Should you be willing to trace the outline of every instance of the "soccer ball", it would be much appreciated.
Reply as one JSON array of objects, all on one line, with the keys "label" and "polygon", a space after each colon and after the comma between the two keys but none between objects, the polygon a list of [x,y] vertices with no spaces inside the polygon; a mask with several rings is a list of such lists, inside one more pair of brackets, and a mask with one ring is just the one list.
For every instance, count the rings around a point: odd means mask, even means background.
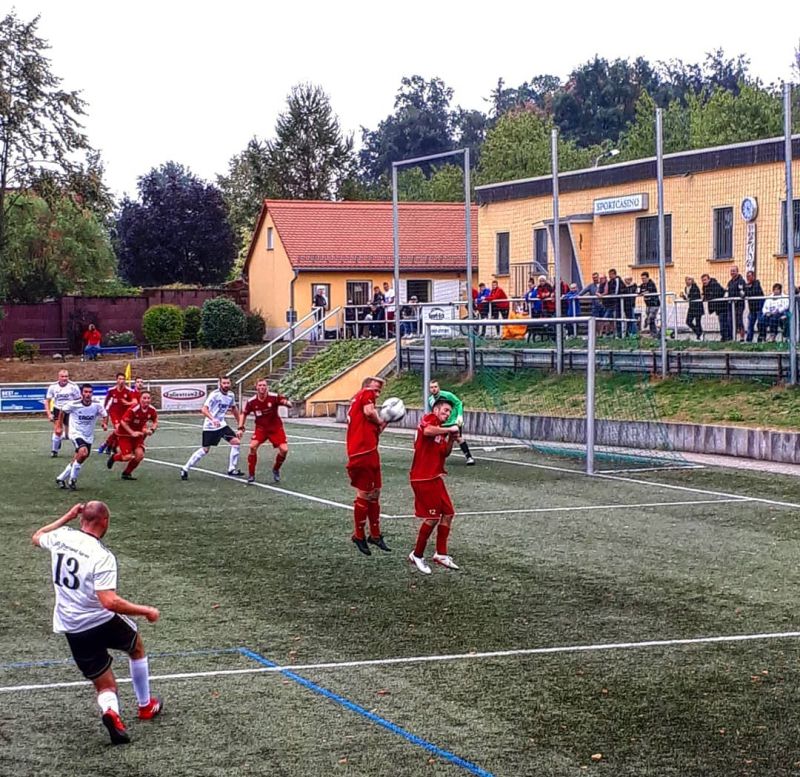
[{"label": "soccer ball", "polygon": [[402,399],[395,397],[391,397],[384,401],[379,413],[381,418],[385,421],[389,423],[400,421],[406,415],[406,409]]}]

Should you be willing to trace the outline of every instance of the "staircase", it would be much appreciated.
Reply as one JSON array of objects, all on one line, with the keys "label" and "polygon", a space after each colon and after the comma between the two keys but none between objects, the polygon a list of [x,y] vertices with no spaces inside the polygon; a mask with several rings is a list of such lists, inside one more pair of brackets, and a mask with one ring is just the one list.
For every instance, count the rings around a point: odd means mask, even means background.
[{"label": "staircase", "polygon": [[[332,343],[336,340],[318,340],[309,342],[305,347],[301,353],[293,356],[293,368],[298,366],[314,357],[326,349]],[[268,375],[270,384],[275,384],[289,372],[288,362]]]}]

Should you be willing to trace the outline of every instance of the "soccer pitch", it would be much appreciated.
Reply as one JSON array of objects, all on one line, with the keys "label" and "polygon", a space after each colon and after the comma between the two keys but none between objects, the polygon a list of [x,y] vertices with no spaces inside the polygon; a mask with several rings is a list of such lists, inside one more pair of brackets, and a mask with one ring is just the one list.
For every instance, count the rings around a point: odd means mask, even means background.
[{"label": "soccer pitch", "polygon": [[[449,461],[447,483],[457,510],[449,548],[461,571],[437,568],[426,578],[405,562],[417,533],[408,478],[412,438],[389,431],[382,436],[384,535],[393,552],[361,556],[350,541],[352,492],[344,471],[343,429],[288,423],[290,451],[279,487],[270,482],[271,450],[261,447],[257,487],[223,476],[229,460],[224,442],[182,483],[177,469],[200,444],[200,417],[164,417],[134,482],[123,482],[95,452],[84,465],[77,494],[55,488],[69,445],[55,462],[49,458],[49,425],[40,419],[0,421],[0,464],[4,493],[0,642],[0,773],[22,777],[46,775],[152,777],[182,775],[503,775],[786,775],[800,772],[798,572],[800,479],[766,473],[706,468],[586,477],[579,462],[542,457],[525,449],[473,450],[479,464],[467,469],[457,449]],[[30,546],[33,530],[88,498],[108,502],[113,520],[105,542],[118,557],[120,595],[161,609],[159,623],[139,623],[151,659],[152,689],[165,701],[165,713],[154,721],[138,722],[130,683],[120,683],[122,712],[134,742],[111,748],[92,691],[71,662],[64,638],[50,631],[52,600],[48,554]],[[115,654],[117,678],[128,676],[127,659]]]}]

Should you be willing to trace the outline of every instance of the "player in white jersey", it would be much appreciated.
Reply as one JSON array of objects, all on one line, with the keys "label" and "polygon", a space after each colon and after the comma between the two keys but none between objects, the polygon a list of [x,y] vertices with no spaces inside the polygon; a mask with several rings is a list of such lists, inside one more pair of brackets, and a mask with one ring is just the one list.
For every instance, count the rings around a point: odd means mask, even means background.
[{"label": "player in white jersey", "polygon": [[[115,557],[100,541],[107,531],[110,517],[107,505],[97,500],[84,504],[77,504],[60,518],[36,531],[32,537],[33,544],[51,552],[51,576],[55,593],[53,629],[57,633],[64,633],[78,668],[94,685],[102,717],[113,744],[123,744],[131,740],[120,716],[118,695],[109,649],[124,651],[129,656],[130,674],[138,704],[138,718],[144,720],[150,720],[161,712],[162,702],[149,694],[149,666],[143,643],[134,621],[126,616],[142,616],[151,622],[157,621],[160,614],[156,608],[132,603],[117,595],[117,563]],[[80,515],[80,530],[65,526]]]},{"label": "player in white jersey", "polygon": [[101,418],[101,424],[103,431],[107,431],[107,412],[102,404],[93,401],[93,390],[91,384],[82,384],[80,388],[81,394],[81,400],[66,403],[60,411],[56,429],[60,432],[63,422],[63,418],[66,414],[70,414],[69,438],[75,446],[75,454],[73,459],[56,479],[57,486],[62,489],[67,488],[67,483],[70,490],[77,490],[77,480],[83,462],[89,457],[93,441],[97,417]]},{"label": "player in white jersey", "polygon": [[188,480],[188,470],[197,464],[203,457],[209,453],[210,447],[216,447],[223,438],[230,444],[229,463],[227,475],[240,478],[243,474],[238,467],[241,440],[225,421],[226,414],[230,411],[236,420],[237,426],[241,426],[240,413],[236,403],[235,396],[231,390],[231,380],[227,377],[220,377],[218,389],[211,392],[207,398],[201,411],[204,417],[201,447],[194,452],[180,471],[181,480]]},{"label": "player in white jersey", "polygon": [[[51,457],[56,458],[61,447],[62,433],[56,434],[56,427],[59,417],[59,412],[67,402],[80,399],[81,393],[76,383],[69,381],[69,374],[66,368],[58,371],[57,382],[50,384],[47,390],[44,402],[47,419],[52,422],[53,428],[51,442]],[[68,431],[69,415],[65,414],[63,425],[64,431]]]}]

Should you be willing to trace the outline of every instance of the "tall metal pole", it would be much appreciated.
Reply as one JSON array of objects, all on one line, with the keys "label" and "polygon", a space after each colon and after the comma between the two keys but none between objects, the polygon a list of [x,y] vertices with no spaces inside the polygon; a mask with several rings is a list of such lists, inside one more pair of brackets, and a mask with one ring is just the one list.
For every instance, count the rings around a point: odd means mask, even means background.
[{"label": "tall metal pole", "polygon": [[661,371],[662,377],[666,377],[668,373],[667,352],[667,334],[666,257],[664,202],[663,157],[663,109],[656,108],[656,151],[657,173],[658,225],[658,245],[659,285],[661,320],[660,336],[661,346]]},{"label": "tall metal pole", "polygon": [[790,348],[790,371],[789,382],[794,386],[797,382],[797,342],[798,338],[797,299],[795,289],[795,270],[794,219],[792,165],[792,138],[791,134],[792,120],[791,97],[791,84],[785,82],[783,86],[784,96],[784,115],[786,190],[786,232],[787,254],[787,275],[789,300]]},{"label": "tall metal pole", "polygon": [[[467,311],[469,321],[473,318],[474,311],[472,291],[473,285],[472,247],[471,212],[470,176],[470,153],[469,148],[464,148],[464,184],[465,206],[466,254],[466,283]],[[474,374],[475,362],[475,338],[471,335],[473,330],[469,329],[468,346],[468,377],[472,378]]]},{"label": "tall metal pole", "polygon": [[401,333],[399,323],[400,276],[399,224],[398,190],[397,177],[397,166],[393,162],[392,169],[392,192],[393,214],[393,248],[394,270],[395,316],[395,337],[396,359],[396,369],[398,376],[401,371]]},{"label": "tall metal pole", "polygon": [[586,412],[586,470],[589,475],[594,474],[595,423],[595,386],[596,364],[596,328],[595,321],[593,318],[588,325],[587,358],[587,389]]},{"label": "tall metal pole", "polygon": [[422,388],[422,402],[423,414],[425,414],[427,407],[428,388],[431,380],[431,327],[429,321],[423,321],[424,343],[423,385]]},{"label": "tall metal pole", "polygon": [[[561,317],[561,276],[560,243],[559,198],[558,163],[558,130],[554,128],[551,132],[551,150],[553,201],[553,217],[554,231],[553,235],[554,257],[554,277],[556,312],[556,317]],[[563,330],[561,326],[556,326],[556,351],[557,373],[563,374]]]}]

